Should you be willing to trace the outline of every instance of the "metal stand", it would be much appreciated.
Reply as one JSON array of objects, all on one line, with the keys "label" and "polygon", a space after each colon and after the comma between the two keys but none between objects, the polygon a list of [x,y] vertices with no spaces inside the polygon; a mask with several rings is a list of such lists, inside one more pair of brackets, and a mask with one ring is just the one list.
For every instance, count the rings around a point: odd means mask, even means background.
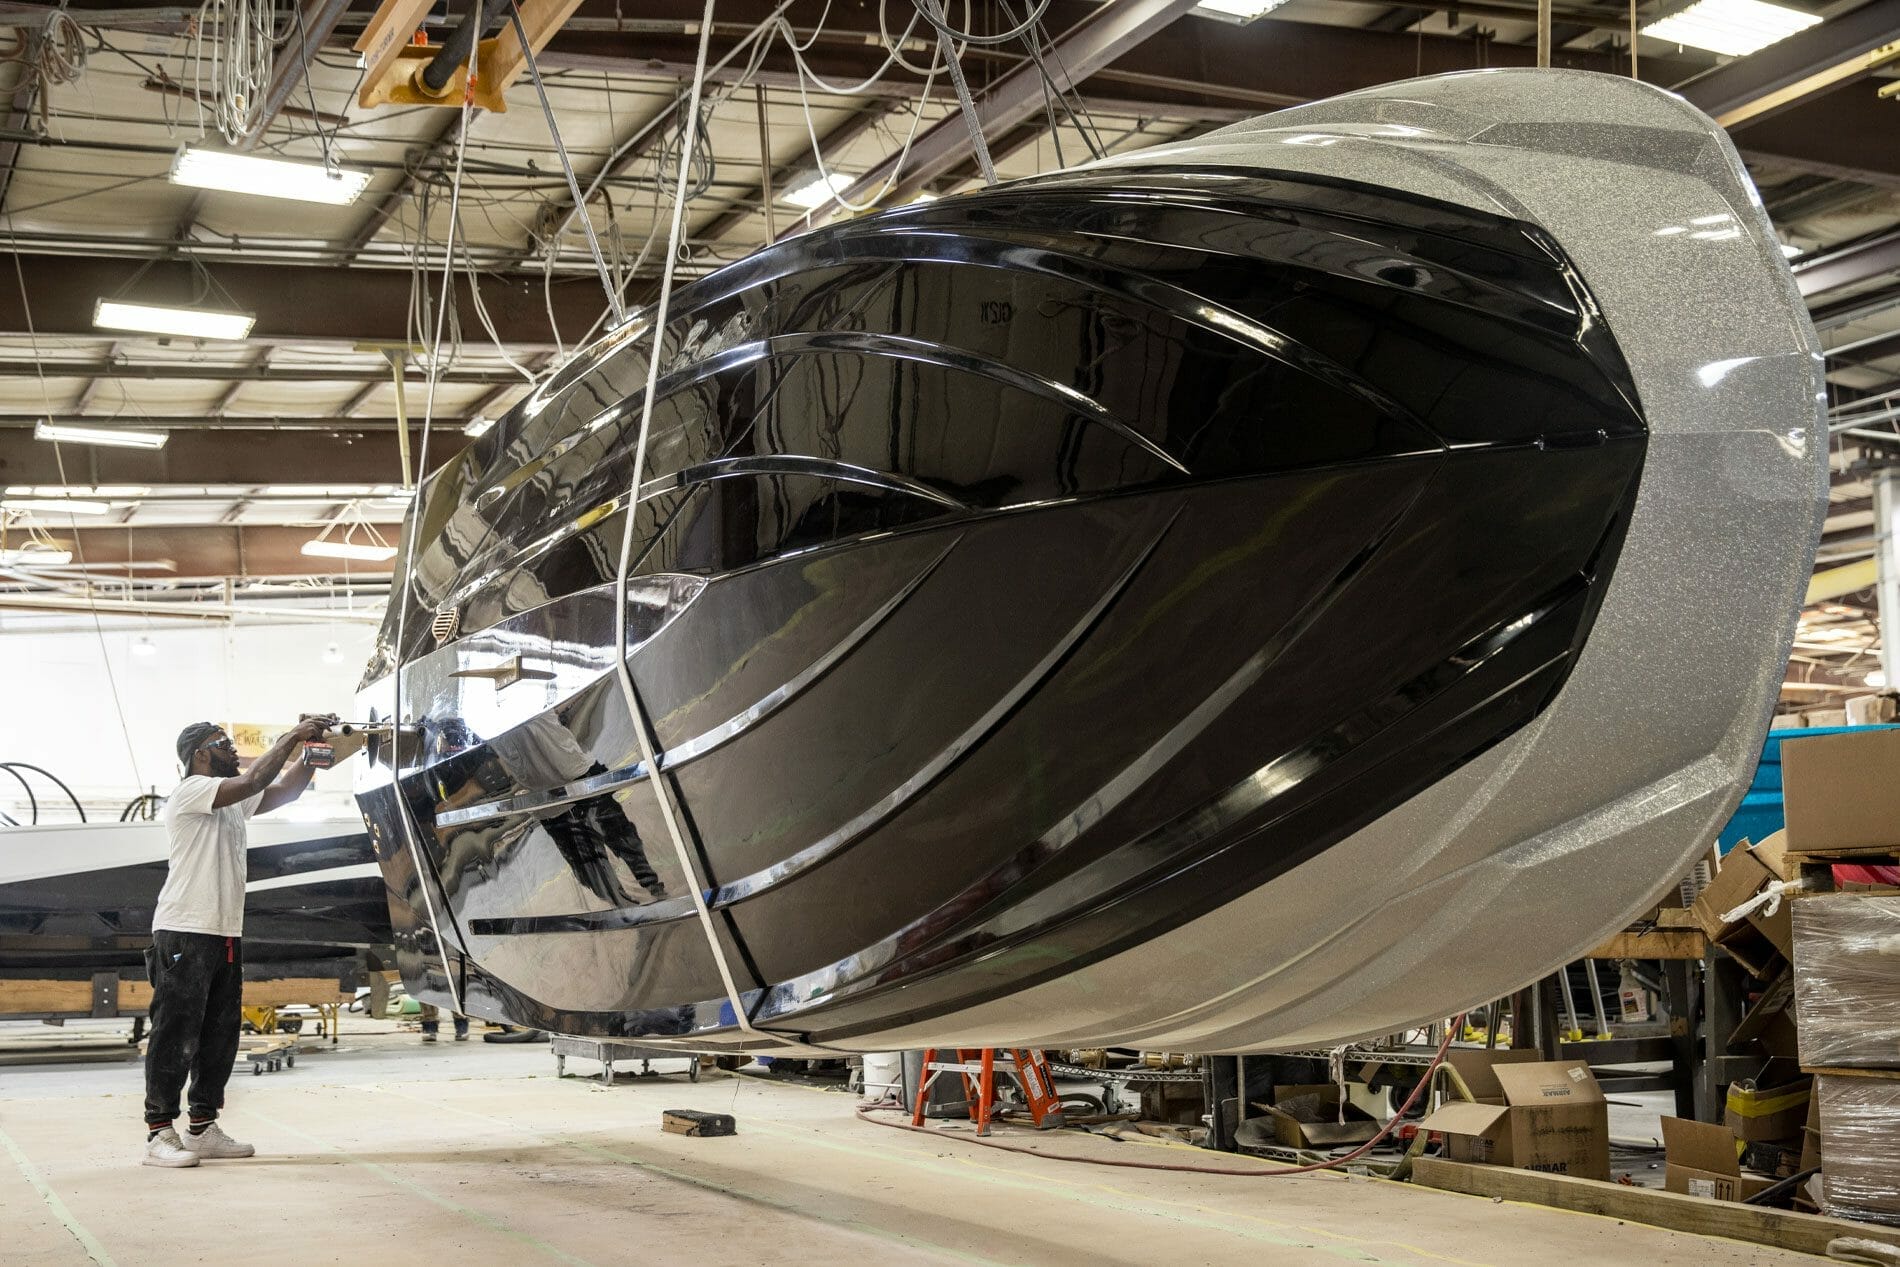
[{"label": "metal stand", "polygon": [[658,1076],[651,1066],[651,1061],[685,1059],[690,1062],[686,1072],[690,1082],[699,1081],[701,1065],[697,1054],[630,1044],[555,1035],[551,1043],[556,1062],[556,1077],[564,1077],[567,1057],[573,1056],[597,1061],[602,1065],[601,1080],[609,1086],[613,1083],[617,1062],[641,1061],[641,1076]]}]

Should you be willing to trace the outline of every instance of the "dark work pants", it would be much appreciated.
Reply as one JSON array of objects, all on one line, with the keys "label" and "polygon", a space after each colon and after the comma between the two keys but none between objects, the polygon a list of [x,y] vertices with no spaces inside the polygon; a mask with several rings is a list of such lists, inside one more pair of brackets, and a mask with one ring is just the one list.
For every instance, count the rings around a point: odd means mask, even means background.
[{"label": "dark work pants", "polygon": [[145,1064],[146,1084],[145,1116],[148,1126],[163,1125],[178,1116],[181,1096],[189,1076],[191,1116],[200,1120],[217,1117],[240,1043],[242,978],[242,939],[158,929],[147,965],[152,967],[154,990],[150,1012],[150,1033]]}]

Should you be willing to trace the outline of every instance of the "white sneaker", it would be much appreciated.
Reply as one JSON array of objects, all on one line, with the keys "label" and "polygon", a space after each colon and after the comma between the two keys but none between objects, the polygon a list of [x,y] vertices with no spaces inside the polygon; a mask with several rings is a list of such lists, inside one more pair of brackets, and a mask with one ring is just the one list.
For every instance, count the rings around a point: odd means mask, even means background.
[{"label": "white sneaker", "polygon": [[213,1159],[244,1158],[254,1156],[256,1150],[252,1144],[237,1142],[224,1133],[215,1121],[206,1126],[202,1132],[194,1133],[187,1131],[182,1137],[182,1146],[196,1157]]},{"label": "white sneaker", "polygon": [[165,1167],[192,1167],[200,1164],[199,1154],[185,1148],[175,1130],[168,1125],[148,1140],[142,1160],[143,1165]]}]

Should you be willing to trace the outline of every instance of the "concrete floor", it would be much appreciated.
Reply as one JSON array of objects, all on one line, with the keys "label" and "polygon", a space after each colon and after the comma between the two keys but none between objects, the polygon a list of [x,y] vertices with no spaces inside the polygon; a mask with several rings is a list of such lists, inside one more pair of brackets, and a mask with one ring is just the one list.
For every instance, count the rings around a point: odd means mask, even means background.
[{"label": "concrete floor", "polygon": [[[1576,1214],[1328,1174],[1267,1180],[1087,1166],[975,1147],[951,1129],[930,1137],[880,1128],[853,1117],[854,1096],[727,1075],[623,1079],[611,1088],[573,1074],[556,1081],[548,1049],[446,1043],[428,1049],[390,1024],[348,1019],[340,1049],[306,1053],[293,1071],[233,1078],[226,1127],[259,1147],[259,1157],[175,1172],[139,1166],[141,1069],[107,1049],[105,1063],[0,1066],[0,1260],[12,1265],[224,1263],[267,1256],[297,1262],[406,1263],[1001,1264],[1403,1263],[1761,1265],[1815,1259]],[[1044,1149],[1189,1166],[1226,1161],[1186,1147],[1065,1136],[1033,1141]],[[678,1106],[736,1114],[737,1137],[700,1140],[661,1133],[660,1110]],[[58,1031],[0,1026],[0,1055],[21,1041],[57,1039]]]}]

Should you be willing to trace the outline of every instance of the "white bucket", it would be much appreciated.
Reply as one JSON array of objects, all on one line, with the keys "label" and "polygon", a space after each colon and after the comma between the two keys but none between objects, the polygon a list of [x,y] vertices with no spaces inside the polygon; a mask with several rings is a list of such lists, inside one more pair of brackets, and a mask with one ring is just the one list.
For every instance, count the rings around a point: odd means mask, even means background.
[{"label": "white bucket", "polygon": [[902,1053],[892,1052],[888,1053],[867,1053],[862,1056],[862,1062],[865,1097],[872,1100],[897,1097],[902,1079]]}]

